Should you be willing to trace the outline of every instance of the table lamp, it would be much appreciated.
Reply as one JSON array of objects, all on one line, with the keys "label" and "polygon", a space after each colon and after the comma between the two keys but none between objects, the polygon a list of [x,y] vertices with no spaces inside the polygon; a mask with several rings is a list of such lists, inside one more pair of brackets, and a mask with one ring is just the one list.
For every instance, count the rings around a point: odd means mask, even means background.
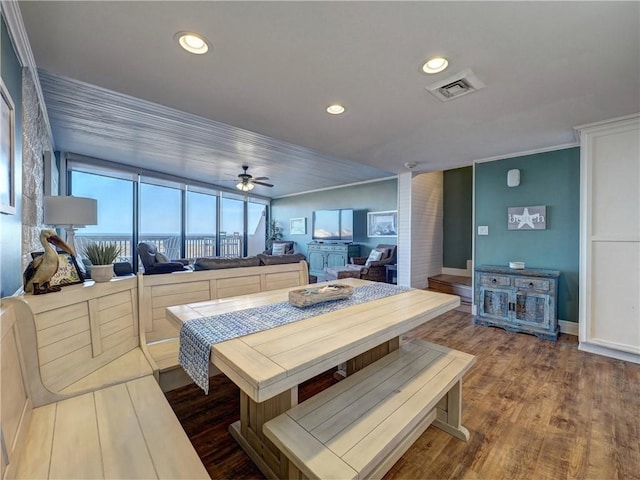
[{"label": "table lamp", "polygon": [[97,225],[97,200],[91,198],[68,196],[44,196],[44,223],[46,224],[65,229],[66,233],[66,242],[77,254],[75,242],[75,231],[79,228],[89,225]]}]

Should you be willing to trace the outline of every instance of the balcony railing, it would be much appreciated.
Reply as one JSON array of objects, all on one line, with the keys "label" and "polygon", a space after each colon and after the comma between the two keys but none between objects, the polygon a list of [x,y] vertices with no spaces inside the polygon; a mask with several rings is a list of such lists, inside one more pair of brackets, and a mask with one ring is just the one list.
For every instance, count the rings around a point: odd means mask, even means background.
[{"label": "balcony railing", "polygon": [[[221,232],[219,241],[220,251],[216,253],[216,236],[196,235],[187,236],[185,240],[185,257],[191,261],[198,257],[243,257],[243,238],[240,234],[226,235]],[[82,255],[83,248],[91,242],[107,241],[119,245],[121,254],[119,260],[131,263],[132,253],[131,236],[123,234],[103,234],[85,235],[77,234],[75,238],[76,246],[79,255]],[[158,250],[171,259],[181,258],[180,249],[180,236],[154,235],[141,235],[139,241],[155,244]]]}]

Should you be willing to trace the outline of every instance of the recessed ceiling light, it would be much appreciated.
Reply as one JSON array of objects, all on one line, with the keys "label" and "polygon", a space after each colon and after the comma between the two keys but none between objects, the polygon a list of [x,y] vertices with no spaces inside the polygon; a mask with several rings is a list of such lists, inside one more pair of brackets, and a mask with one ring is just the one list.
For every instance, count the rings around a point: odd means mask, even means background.
[{"label": "recessed ceiling light", "polygon": [[204,37],[195,33],[191,32],[177,32],[174,38],[178,41],[180,46],[186,50],[191,53],[198,54],[204,54],[208,51],[209,47],[208,43]]},{"label": "recessed ceiling light", "polygon": [[338,115],[344,113],[345,109],[346,108],[341,105],[337,104],[334,104],[327,107],[326,111],[331,114],[334,115]]},{"label": "recessed ceiling light", "polygon": [[432,74],[441,72],[447,68],[448,64],[448,60],[443,57],[434,57],[430,59],[423,65],[422,69],[425,73]]}]

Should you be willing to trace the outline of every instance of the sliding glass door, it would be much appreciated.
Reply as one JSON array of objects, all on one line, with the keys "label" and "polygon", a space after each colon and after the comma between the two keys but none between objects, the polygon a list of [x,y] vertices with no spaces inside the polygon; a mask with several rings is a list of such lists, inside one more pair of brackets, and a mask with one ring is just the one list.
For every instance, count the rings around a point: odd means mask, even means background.
[{"label": "sliding glass door", "polygon": [[139,242],[146,242],[155,244],[158,250],[170,259],[177,259],[182,258],[182,191],[178,188],[142,182],[140,186]]},{"label": "sliding glass door", "polygon": [[135,272],[138,267],[136,242],[149,242],[155,244],[158,250],[171,259],[221,256],[226,257],[239,257],[261,253],[265,248],[268,200],[249,196],[202,185],[193,185],[181,179],[172,180],[170,176],[158,174],[157,178],[146,171],[144,176],[124,167],[121,172],[115,164],[104,164],[100,162],[68,160],[67,166],[69,183],[68,194],[98,199],[98,225],[79,229],[76,235],[79,250],[90,241],[111,241],[120,244],[122,252],[120,260],[130,262]]},{"label": "sliding glass door", "polygon": [[90,243],[96,241],[104,241],[115,242],[120,248],[120,261],[131,262],[133,253],[132,245],[134,228],[134,184],[132,180],[79,171],[72,171],[70,177],[70,194],[79,197],[95,198],[97,202],[98,214],[98,224],[78,229],[76,233],[76,246],[79,256],[82,257],[82,251]]},{"label": "sliding glass door", "polygon": [[217,228],[217,205],[218,197],[214,194],[189,189],[186,193],[186,258],[208,257],[217,256],[216,240]]}]

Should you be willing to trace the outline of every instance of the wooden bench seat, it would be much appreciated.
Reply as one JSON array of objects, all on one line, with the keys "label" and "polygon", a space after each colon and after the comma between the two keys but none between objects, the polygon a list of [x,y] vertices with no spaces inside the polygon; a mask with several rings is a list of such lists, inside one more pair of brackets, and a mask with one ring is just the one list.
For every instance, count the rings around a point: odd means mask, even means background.
[{"label": "wooden bench seat", "polygon": [[118,384],[127,381],[153,374],[153,370],[146,357],[140,348],[136,347],[128,352],[113,360],[109,363],[99,368],[58,392],[63,395],[73,395],[102,388],[106,386]]},{"label": "wooden bench seat", "polygon": [[208,478],[207,472],[152,375],[33,409],[21,456],[12,470],[12,478],[86,478],[124,479],[143,478],[162,478],[166,479],[183,478],[195,479]]},{"label": "wooden bench seat", "polygon": [[[222,298],[229,298],[242,295],[304,285],[309,282],[307,262],[303,261],[296,263],[185,272],[163,275],[139,275],[141,338],[153,368],[157,373],[161,387],[165,392],[193,382],[178,363],[179,340],[179,327],[166,318],[166,307]],[[212,366],[210,373],[213,375],[220,372]]]},{"label": "wooden bench seat", "polygon": [[[0,350],[1,378],[0,401],[2,408],[0,431],[2,447],[0,478],[124,478],[208,478],[207,472],[163,394],[141,349],[137,346],[110,360],[95,361],[99,354],[93,357],[93,371],[84,371],[71,382],[65,381],[62,389],[52,392],[42,381],[40,367],[54,362],[43,362],[41,353],[46,346],[39,348],[36,334],[50,327],[36,328],[42,318],[29,309],[43,300],[30,298],[3,299],[0,314],[1,337]],[[64,308],[62,295],[52,294],[50,309]],[[90,303],[95,298],[99,308],[102,297],[93,295],[101,288],[96,288],[90,295]],[[82,298],[72,295],[73,305],[82,304]],[[102,288],[111,296],[113,285]],[[95,313],[96,322],[107,317]]]},{"label": "wooden bench seat", "polygon": [[461,439],[468,440],[468,432],[461,424],[461,378],[475,362],[474,356],[419,340],[415,340],[404,345],[344,380],[264,424],[263,432],[289,459],[289,478],[351,479],[382,477],[426,429],[431,423]]}]

